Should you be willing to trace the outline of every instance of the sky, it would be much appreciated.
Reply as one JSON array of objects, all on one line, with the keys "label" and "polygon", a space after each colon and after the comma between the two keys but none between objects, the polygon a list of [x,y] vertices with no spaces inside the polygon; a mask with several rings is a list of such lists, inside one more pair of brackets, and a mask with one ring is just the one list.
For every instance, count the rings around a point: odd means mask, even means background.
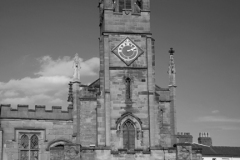
[{"label": "sky", "polygon": [[[156,65],[156,84],[164,88],[168,86],[169,81],[167,72],[169,60],[169,48],[173,47],[175,51],[177,94],[176,98],[177,126],[177,132],[190,132],[194,137],[193,141],[197,142],[199,132],[209,132],[213,140],[213,145],[224,146],[240,146],[240,109],[239,105],[240,93],[240,76],[239,72],[240,66],[240,22],[239,18],[240,12],[240,0],[151,0],[151,30],[155,39]],[[99,64],[99,53],[98,49],[99,27],[98,0],[43,0],[39,1],[27,0],[0,0],[0,104],[11,104],[15,107],[19,104],[29,104],[30,108],[35,105],[58,106],[67,106],[67,100],[68,84],[73,75],[72,62],[74,56],[77,52],[82,59],[81,81],[85,84],[92,82],[98,78]]]}]

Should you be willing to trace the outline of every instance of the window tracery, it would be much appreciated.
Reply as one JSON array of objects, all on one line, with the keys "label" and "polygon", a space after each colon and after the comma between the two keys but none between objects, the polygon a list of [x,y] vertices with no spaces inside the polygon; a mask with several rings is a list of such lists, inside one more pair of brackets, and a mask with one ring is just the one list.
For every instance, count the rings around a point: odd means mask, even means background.
[{"label": "window tracery", "polygon": [[125,112],[121,117],[117,119],[116,124],[116,134],[118,138],[119,136],[119,148],[123,148],[132,151],[130,150],[134,150],[136,148],[142,148],[143,144],[143,140],[144,134],[142,127],[142,123],[140,119],[132,114],[131,112]]},{"label": "window tracery", "polygon": [[39,150],[39,139],[37,135],[33,133],[26,133],[21,135],[20,136],[20,141],[19,145],[20,155],[20,160],[38,160]]},{"label": "window tracery", "polygon": [[129,120],[128,120],[123,124],[122,129],[123,127],[123,148],[130,150],[134,150],[135,146],[135,128],[133,122]]}]

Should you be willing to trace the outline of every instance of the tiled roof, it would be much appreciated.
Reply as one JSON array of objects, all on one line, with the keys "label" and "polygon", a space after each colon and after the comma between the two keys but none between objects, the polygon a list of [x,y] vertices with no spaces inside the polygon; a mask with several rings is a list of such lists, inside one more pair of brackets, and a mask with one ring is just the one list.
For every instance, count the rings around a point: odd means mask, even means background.
[{"label": "tiled roof", "polygon": [[209,146],[198,144],[193,144],[195,143],[191,144],[194,145],[191,147],[196,148],[201,148],[202,150],[202,155],[205,156],[212,156],[221,157],[219,156],[224,157],[240,157],[240,147],[221,146]]}]

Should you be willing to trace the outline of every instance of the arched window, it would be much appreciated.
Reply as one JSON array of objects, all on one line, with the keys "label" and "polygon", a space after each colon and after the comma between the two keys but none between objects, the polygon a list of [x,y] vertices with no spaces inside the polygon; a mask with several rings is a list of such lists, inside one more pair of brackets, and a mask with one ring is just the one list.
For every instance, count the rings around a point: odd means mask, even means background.
[{"label": "arched window", "polygon": [[131,80],[128,76],[125,80],[126,84],[126,100],[131,100]]},{"label": "arched window", "polygon": [[20,152],[20,160],[38,160],[39,148],[39,140],[37,135],[33,134],[23,134],[22,136],[21,134],[20,140],[20,144],[19,142],[20,146],[19,145]]},{"label": "arched window", "polygon": [[123,147],[126,149],[130,150],[134,150],[135,146],[135,128],[133,122],[131,120],[127,120],[123,125],[122,127],[123,131]]}]

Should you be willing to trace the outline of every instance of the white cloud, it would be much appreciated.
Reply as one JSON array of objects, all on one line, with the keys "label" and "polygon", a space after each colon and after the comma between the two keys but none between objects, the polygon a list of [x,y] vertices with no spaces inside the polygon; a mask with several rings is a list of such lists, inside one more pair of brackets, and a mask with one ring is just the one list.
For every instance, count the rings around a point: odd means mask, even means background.
[{"label": "white cloud", "polygon": [[55,104],[62,104],[63,102],[63,100],[59,98],[58,98],[51,100],[50,103]]},{"label": "white cloud", "polygon": [[[71,57],[66,56],[61,59],[54,60],[49,56],[45,56],[43,57],[38,59],[41,65],[41,71],[40,71],[36,73],[37,75],[46,76],[59,76],[59,75],[68,77],[72,77],[73,73],[73,60],[69,58]],[[99,58],[95,57],[91,58],[91,59],[84,61],[80,57],[81,64],[81,68],[80,72],[81,76],[92,76],[97,75],[97,71],[99,70]]]},{"label": "white cloud", "polygon": [[19,104],[25,104],[34,105],[34,102],[42,101],[46,100],[50,100],[51,98],[50,96],[42,94],[38,94],[40,95],[26,96],[18,97],[10,98],[6,98],[1,101],[2,104],[10,104],[14,106],[17,106]]},{"label": "white cloud", "polygon": [[240,119],[236,119],[224,117],[218,116],[205,116],[203,117],[199,117],[197,120],[197,122],[219,122],[234,123],[240,123]]},{"label": "white cloud", "polygon": [[19,95],[19,93],[14,90],[8,90],[2,94],[4,95],[2,96],[7,97],[14,97]]},{"label": "white cloud", "polygon": [[70,78],[62,76],[56,76],[48,77],[40,76],[42,77],[34,78],[26,77],[22,79],[18,80],[13,79],[6,83],[0,83],[0,89],[2,90],[6,90],[6,92],[11,92],[9,91],[13,90],[21,92],[28,94],[37,94],[44,93],[58,89],[60,89],[59,87],[67,84],[70,80]]},{"label": "white cloud", "polygon": [[[49,56],[45,56],[38,59],[40,70],[34,74],[38,77],[27,77],[20,79],[12,79],[7,82],[0,82],[0,104],[11,104],[15,107],[17,104],[42,105],[50,106],[55,105],[67,105],[68,84],[71,80],[73,74],[73,70],[72,66],[74,61],[68,56],[54,60]],[[96,76],[98,72],[99,68],[99,58],[94,57],[85,61],[81,60],[81,77],[85,78],[88,77]]]}]

